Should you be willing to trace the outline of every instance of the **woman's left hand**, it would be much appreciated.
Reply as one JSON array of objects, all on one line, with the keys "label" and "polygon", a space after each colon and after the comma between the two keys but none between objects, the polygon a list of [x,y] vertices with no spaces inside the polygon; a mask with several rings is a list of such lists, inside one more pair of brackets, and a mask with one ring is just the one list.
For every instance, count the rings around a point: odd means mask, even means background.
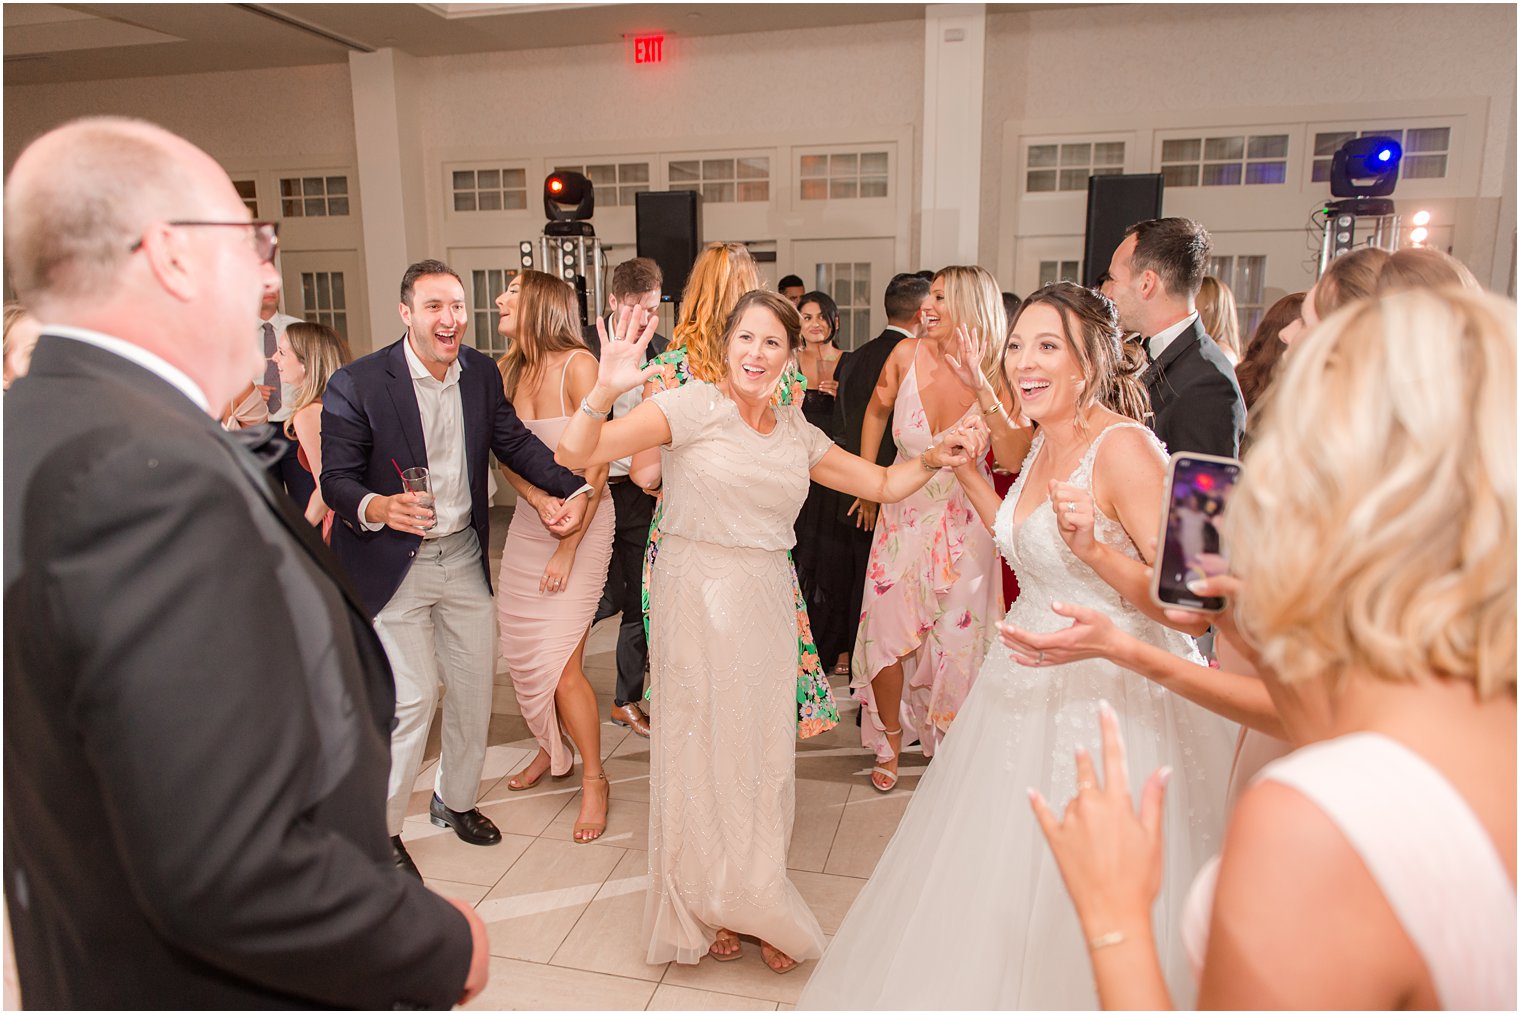
[{"label": "woman's left hand", "polygon": [[1076,557],[1086,562],[1098,547],[1094,535],[1095,515],[1096,509],[1091,494],[1086,490],[1073,484],[1052,480],[1049,484],[1050,496],[1061,536]]},{"label": "woman's left hand", "polygon": [[968,415],[944,432],[942,439],[925,453],[925,462],[935,468],[954,468],[975,460],[984,454],[990,434],[985,424],[979,416]]},{"label": "woman's left hand", "polygon": [[564,591],[567,586],[570,573],[574,560],[574,552],[565,552],[563,542],[551,556],[540,582],[540,594],[556,594]]},{"label": "woman's left hand", "polygon": [[1104,776],[1100,786],[1091,756],[1084,748],[1077,751],[1077,793],[1058,820],[1038,790],[1029,789],[1032,808],[1053,853],[1088,939],[1149,926],[1150,913],[1162,883],[1163,835],[1161,825],[1162,806],[1171,769],[1164,767],[1151,774],[1144,785],[1138,816],[1132,807],[1124,745],[1113,708],[1104,700],[1099,707]]},{"label": "woman's left hand", "polygon": [[964,386],[973,391],[978,391],[985,386],[989,386],[980,369],[985,348],[979,329],[975,328],[968,329],[963,323],[956,326],[957,349],[960,356],[946,356],[946,361],[950,365],[952,375]]}]

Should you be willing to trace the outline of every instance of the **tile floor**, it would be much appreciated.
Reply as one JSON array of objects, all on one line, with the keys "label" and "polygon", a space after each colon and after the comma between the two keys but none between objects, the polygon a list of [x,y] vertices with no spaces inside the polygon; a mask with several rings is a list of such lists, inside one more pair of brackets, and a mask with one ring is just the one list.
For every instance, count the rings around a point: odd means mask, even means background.
[{"label": "tile floor", "polygon": [[[579,769],[561,782],[546,777],[530,791],[508,792],[505,780],[532,758],[535,747],[519,714],[507,673],[499,670],[487,760],[481,788],[481,809],[501,828],[505,840],[495,847],[473,847],[429,823],[426,812],[438,753],[436,730],[412,799],[404,837],[428,884],[437,891],[473,902],[490,929],[492,982],[469,1009],[541,1009],[762,1010],[791,1009],[811,972],[812,962],[785,976],[767,970],[755,943],[745,941],[743,960],[723,963],[705,959],[696,966],[646,964],[638,941],[647,875],[648,741],[606,721],[600,727],[612,798],[607,834],[593,844],[574,845],[570,834],[579,806]],[[914,749],[903,756],[901,783],[890,795],[877,794],[865,780],[872,761],[861,748],[842,679],[835,679],[843,718],[835,731],[798,743],[796,820],[789,861],[793,879],[829,936],[833,934],[892,835],[926,762]],[[613,690],[616,617],[594,627],[587,647],[587,672],[605,710]],[[499,557],[508,511],[493,510],[493,560]]]}]

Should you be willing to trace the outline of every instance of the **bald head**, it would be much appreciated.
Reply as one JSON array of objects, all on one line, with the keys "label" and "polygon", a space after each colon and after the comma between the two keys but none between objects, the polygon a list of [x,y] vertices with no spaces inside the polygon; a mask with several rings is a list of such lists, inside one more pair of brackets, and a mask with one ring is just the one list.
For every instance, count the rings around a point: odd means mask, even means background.
[{"label": "bald head", "polygon": [[33,141],[16,161],[5,187],[5,239],[7,263],[17,292],[30,305],[100,298],[116,289],[130,249],[151,222],[208,217],[218,181],[235,197],[226,175],[209,156],[182,139],[150,123],[122,118],[91,118],[70,122]]}]

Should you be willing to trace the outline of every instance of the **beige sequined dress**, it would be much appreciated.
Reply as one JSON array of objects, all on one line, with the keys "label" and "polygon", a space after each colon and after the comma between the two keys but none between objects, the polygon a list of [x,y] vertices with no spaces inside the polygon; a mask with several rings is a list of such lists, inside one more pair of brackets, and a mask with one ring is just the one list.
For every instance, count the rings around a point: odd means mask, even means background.
[{"label": "beige sequined dress", "polygon": [[820,926],[787,876],[786,860],[794,816],[794,749],[796,734],[797,627],[788,550],[794,543],[793,523],[808,492],[809,470],[833,444],[793,406],[779,407],[774,431],[761,435],[742,421],[734,404],[709,383],[693,382],[650,398],[665,414],[673,437],[662,453],[664,501],[663,537],[651,572],[650,657],[654,685],[650,785],[650,883],[643,926],[648,961],[694,963],[706,953],[720,927],[759,937],[800,961],[820,956],[825,942]]}]

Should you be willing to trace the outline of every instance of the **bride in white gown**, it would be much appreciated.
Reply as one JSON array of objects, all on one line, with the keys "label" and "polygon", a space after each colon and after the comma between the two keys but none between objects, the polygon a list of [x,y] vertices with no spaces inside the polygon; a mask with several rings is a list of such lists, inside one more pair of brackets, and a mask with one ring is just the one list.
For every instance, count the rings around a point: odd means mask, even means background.
[{"label": "bride in white gown", "polygon": [[[798,1000],[803,1009],[1078,1009],[1098,1006],[1085,942],[1056,866],[1029,806],[1027,789],[1037,789],[1061,813],[1075,781],[1075,750],[1098,739],[1097,702],[1105,699],[1117,711],[1134,786],[1161,765],[1173,768],[1164,814],[1165,870],[1155,929],[1167,978],[1179,1003],[1190,1001],[1193,989],[1178,935],[1185,891],[1198,867],[1219,849],[1236,726],[1145,679],[1102,660],[1020,666],[995,642],[967,701],[923,778],[891,842]],[[1023,412],[1041,428],[1005,501],[974,471],[956,470],[971,500],[1016,573],[1021,591],[1004,623],[1043,633],[1066,624],[1050,607],[1058,601],[1101,609],[1125,632],[1199,662],[1191,637],[1163,625],[1160,612],[1149,600],[1145,568],[1159,527],[1165,462],[1164,449],[1137,419],[1145,406],[1134,363],[1126,363],[1112,304],[1088,289],[1060,282],[1026,299],[1011,335],[1002,366]]]}]

